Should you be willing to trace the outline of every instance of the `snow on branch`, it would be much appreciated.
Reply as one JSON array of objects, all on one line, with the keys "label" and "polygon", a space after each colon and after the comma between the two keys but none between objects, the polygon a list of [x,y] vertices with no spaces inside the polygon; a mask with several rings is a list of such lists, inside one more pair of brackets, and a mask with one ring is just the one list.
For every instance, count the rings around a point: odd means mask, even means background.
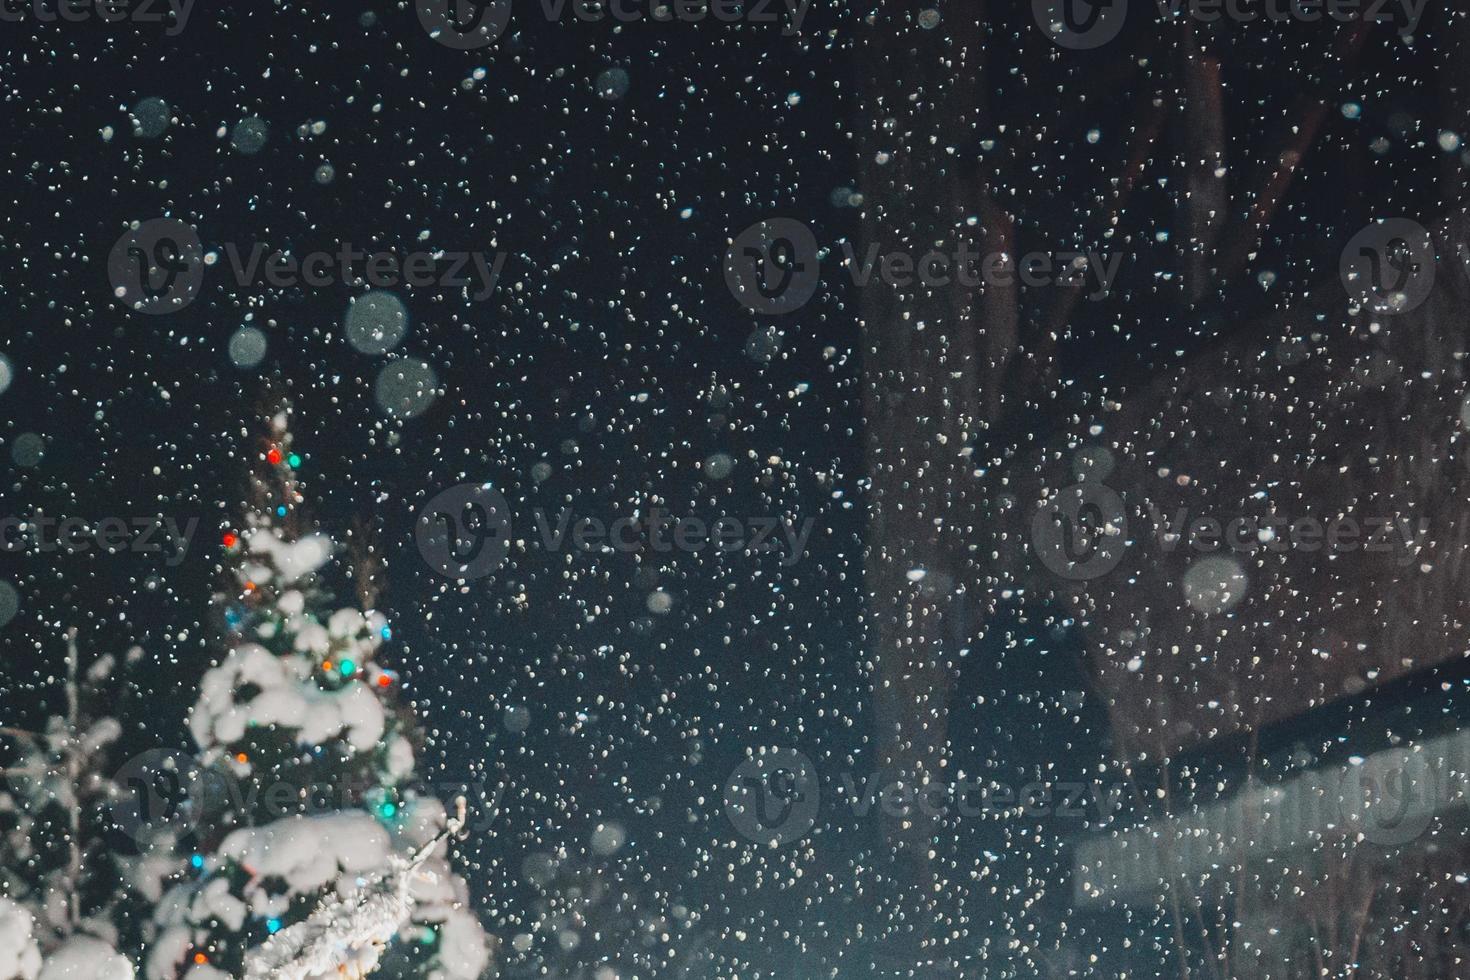
[{"label": "snow on branch", "polygon": [[410,885],[439,843],[462,832],[466,819],[466,800],[460,796],[456,801],[457,815],[446,822],[446,827],[417,850],[391,859],[389,869],[372,877],[362,889],[346,899],[334,893],[324,898],[306,920],[280,931],[247,958],[245,980],[313,980],[320,977],[364,977],[376,970],[383,948],[409,918],[413,908]]}]

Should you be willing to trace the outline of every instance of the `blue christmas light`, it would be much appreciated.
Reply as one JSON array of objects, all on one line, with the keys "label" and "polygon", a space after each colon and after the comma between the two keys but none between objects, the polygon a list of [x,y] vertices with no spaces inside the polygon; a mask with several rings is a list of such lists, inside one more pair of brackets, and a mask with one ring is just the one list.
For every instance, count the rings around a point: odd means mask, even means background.
[{"label": "blue christmas light", "polygon": [[282,921],[276,918],[269,918],[266,923],[266,927],[269,933],[273,935],[282,928]]},{"label": "blue christmas light", "polygon": [[190,859],[192,867],[196,869],[202,869],[204,864],[204,857],[199,854],[194,854]]},{"label": "blue christmas light", "polygon": [[278,505],[276,512],[278,517],[285,517],[287,513],[287,507],[284,505]]},{"label": "blue christmas light", "polygon": [[392,636],[391,626],[385,624],[380,631],[380,635],[384,641],[391,640]]},{"label": "blue christmas light", "polygon": [[350,677],[356,670],[355,664],[352,660],[343,658],[338,666],[343,677]]}]

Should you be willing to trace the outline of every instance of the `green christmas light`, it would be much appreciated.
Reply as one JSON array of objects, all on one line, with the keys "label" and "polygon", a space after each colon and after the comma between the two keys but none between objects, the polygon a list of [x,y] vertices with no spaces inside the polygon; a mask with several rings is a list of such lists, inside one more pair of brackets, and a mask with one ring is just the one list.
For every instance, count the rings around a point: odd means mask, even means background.
[{"label": "green christmas light", "polygon": [[355,663],[349,659],[344,659],[340,661],[339,668],[343,677],[351,677],[355,670]]}]

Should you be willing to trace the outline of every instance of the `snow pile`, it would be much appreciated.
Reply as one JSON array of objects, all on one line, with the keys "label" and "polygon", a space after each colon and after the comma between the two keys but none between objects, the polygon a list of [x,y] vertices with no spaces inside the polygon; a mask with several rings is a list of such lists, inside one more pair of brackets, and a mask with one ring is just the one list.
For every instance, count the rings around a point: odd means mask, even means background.
[{"label": "snow pile", "polygon": [[[207,758],[243,738],[248,727],[279,726],[298,729],[297,741],[305,745],[319,745],[341,735],[357,751],[369,751],[376,746],[386,730],[386,716],[380,700],[365,683],[352,679],[335,691],[324,689],[314,678],[315,662],[299,655],[277,656],[258,644],[244,644],[231,650],[220,665],[207,672],[201,683],[200,696],[188,719],[191,732]],[[248,685],[258,690],[248,701],[237,701],[237,693]]]},{"label": "snow pile", "polygon": [[[464,801],[459,801],[459,814],[412,852],[390,856],[383,870],[362,880],[356,888],[329,893],[305,921],[282,930],[246,958],[246,980],[325,980],[334,976],[364,977],[377,969],[383,949],[410,920],[425,921],[417,907],[423,882],[445,882],[450,876],[443,855],[445,840],[464,826]],[[456,918],[444,913],[438,920],[446,926],[440,933],[439,968],[430,976],[474,980],[488,963],[488,952],[478,923],[466,914]],[[443,806],[433,802],[441,819]],[[425,816],[432,816],[433,807],[425,809]],[[459,911],[446,907],[443,912]]]},{"label": "snow pile", "polygon": [[33,919],[28,910],[8,899],[0,898],[0,980],[35,980],[40,969],[41,957],[38,945],[32,937]]},{"label": "snow pile", "polygon": [[83,935],[74,935],[48,956],[37,980],[134,980],[134,970],[128,959],[114,950],[112,946],[100,939]]},{"label": "snow pile", "polygon": [[289,585],[320,569],[331,557],[334,548],[329,538],[320,534],[307,534],[294,541],[286,541],[276,529],[269,527],[258,527],[244,533],[247,551],[253,556],[261,556],[269,560],[262,562],[248,562],[244,571],[252,582]]},{"label": "snow pile", "polygon": [[412,873],[405,859],[395,857],[392,869],[348,898],[330,894],[306,920],[283,930],[247,958],[246,980],[312,980],[342,975],[364,976],[376,970],[383,949],[412,911],[408,883]]},{"label": "snow pile", "polygon": [[188,950],[192,944],[191,930],[182,923],[187,903],[182,900],[187,893],[187,886],[180,886],[169,893],[170,906],[160,909],[157,917],[161,923],[173,923],[164,925],[156,939],[150,944],[144,966],[145,980],[171,980],[178,977]]},{"label": "snow pile", "polygon": [[191,966],[183,980],[234,980],[230,975],[208,964],[199,964]]},{"label": "snow pile", "polygon": [[[278,636],[288,640],[289,651],[279,655],[256,643],[243,643],[231,649],[220,664],[206,673],[188,724],[208,763],[223,754],[253,727],[294,729],[298,744],[315,747],[341,737],[358,753],[376,749],[388,726],[377,683],[384,673],[373,660],[387,633],[387,620],[379,613],[339,607],[322,624],[309,611],[304,591],[288,587],[275,599],[273,609],[255,627],[256,636],[269,641]],[[267,556],[270,560],[244,570],[251,582],[266,582],[277,576],[287,586],[319,567],[333,552],[331,540],[316,533],[288,543],[274,528],[262,527],[248,534],[250,553]],[[341,672],[340,684],[322,684],[318,672]],[[240,700],[240,691],[251,690],[249,700]]]},{"label": "snow pile", "polygon": [[[438,926],[439,944],[436,968],[429,973],[430,980],[474,980],[483,974],[490,961],[490,952],[484,930],[477,918],[465,908],[445,909]],[[459,890],[465,890],[461,880]]]},{"label": "snow pile", "polygon": [[233,859],[252,875],[245,894],[259,911],[274,906],[261,901],[265,881],[282,882],[290,895],[308,894],[330,885],[337,885],[341,892],[351,892],[355,877],[381,871],[390,863],[390,841],[386,829],[365,811],[352,810],[319,815],[286,818],[262,827],[233,831],[221,844],[214,861]]},{"label": "snow pile", "polygon": [[431,980],[474,980],[484,972],[490,960],[490,950],[483,927],[469,908],[468,888],[462,878],[453,873],[448,860],[447,840],[440,828],[457,826],[461,819],[448,820],[443,803],[434,797],[418,797],[407,806],[398,832],[400,849],[420,852],[422,872],[411,880],[410,894],[413,904],[413,923],[434,928],[439,936],[435,967],[429,975]]}]

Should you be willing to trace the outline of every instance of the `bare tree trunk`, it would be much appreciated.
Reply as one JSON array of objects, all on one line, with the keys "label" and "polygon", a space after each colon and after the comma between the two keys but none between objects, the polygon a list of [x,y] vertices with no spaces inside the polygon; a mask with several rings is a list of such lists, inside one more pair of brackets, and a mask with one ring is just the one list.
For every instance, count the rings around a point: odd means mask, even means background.
[{"label": "bare tree trunk", "polygon": [[76,629],[67,632],[67,676],[66,689],[68,709],[65,760],[69,801],[69,832],[68,836],[69,856],[67,874],[69,932],[74,932],[79,928],[81,920],[79,894],[82,876],[81,805],[82,738],[78,682],[78,664],[79,656],[76,641]]},{"label": "bare tree trunk", "polygon": [[[861,294],[863,397],[870,496],[865,578],[875,668],[876,733],[880,766],[909,785],[938,777],[946,743],[946,705],[952,685],[952,655],[965,631],[966,531],[974,489],[969,449],[1005,402],[1004,370],[1017,349],[1015,295],[950,286],[894,285],[875,274]],[[976,170],[979,136],[983,129],[983,4],[975,0],[947,9],[944,30],[919,28],[911,8],[881,0],[865,37],[861,137],[862,236],[885,253],[902,250],[916,259],[933,249],[953,255],[963,242],[982,254],[1012,249],[1010,223]],[[900,887],[899,927],[917,941],[933,924],[932,904],[941,883],[929,855],[937,830],[935,816],[916,812],[884,825]],[[981,228],[968,226],[965,219],[979,214]]]},{"label": "bare tree trunk", "polygon": [[1213,291],[1214,250],[1228,210],[1226,175],[1226,137],[1220,60],[1199,51],[1192,25],[1187,25],[1181,57],[1182,99],[1175,117],[1176,155],[1183,172],[1183,198],[1178,203],[1181,220],[1182,274],[1185,305],[1194,306]]},{"label": "bare tree trunk", "polygon": [[1441,105],[1441,129],[1459,137],[1459,152],[1444,154],[1441,158],[1440,188],[1443,207],[1452,207],[1463,199],[1466,188],[1466,167],[1461,161],[1461,154],[1470,151],[1470,11],[1455,4],[1446,4],[1443,13],[1447,22],[1437,34],[1439,40],[1436,49]]}]

